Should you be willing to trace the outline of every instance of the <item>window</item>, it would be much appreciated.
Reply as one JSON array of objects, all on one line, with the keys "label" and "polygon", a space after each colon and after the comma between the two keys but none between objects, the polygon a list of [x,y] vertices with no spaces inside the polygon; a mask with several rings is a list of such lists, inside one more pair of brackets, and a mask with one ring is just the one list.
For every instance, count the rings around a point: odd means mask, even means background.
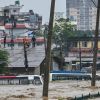
[{"label": "window", "polygon": [[13,12],[16,12],[16,10],[13,10]]},{"label": "window", "polygon": [[73,47],[77,47],[77,42],[73,42]]},{"label": "window", "polygon": [[82,43],[82,47],[87,47],[87,42],[85,41],[83,42]]}]

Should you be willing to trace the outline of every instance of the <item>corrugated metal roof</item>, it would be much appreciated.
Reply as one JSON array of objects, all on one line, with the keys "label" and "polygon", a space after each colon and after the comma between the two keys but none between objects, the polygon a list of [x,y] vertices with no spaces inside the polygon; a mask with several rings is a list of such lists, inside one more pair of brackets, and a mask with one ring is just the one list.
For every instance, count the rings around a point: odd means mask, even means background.
[{"label": "corrugated metal roof", "polygon": [[[16,29],[22,29],[26,28],[25,24],[16,24]],[[12,28],[12,24],[6,24],[5,27],[5,29],[11,29]]]},{"label": "corrugated metal roof", "polygon": [[[27,49],[27,54],[29,67],[38,67],[41,63],[43,60],[45,56],[45,52],[44,45],[40,45],[42,46],[35,46],[37,47]],[[6,50],[10,53],[9,60],[9,66],[7,67],[25,67],[24,62],[24,55],[23,48],[17,48],[13,50],[8,49]]]}]

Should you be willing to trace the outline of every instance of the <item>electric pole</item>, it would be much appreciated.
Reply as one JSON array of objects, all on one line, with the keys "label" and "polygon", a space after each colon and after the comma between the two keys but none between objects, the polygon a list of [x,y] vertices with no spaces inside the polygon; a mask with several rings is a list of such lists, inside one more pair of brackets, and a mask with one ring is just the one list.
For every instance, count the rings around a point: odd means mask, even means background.
[{"label": "electric pole", "polygon": [[13,15],[11,15],[11,21],[12,25],[11,30],[11,51],[13,49],[14,45],[13,32],[13,30],[16,26],[15,16]]},{"label": "electric pole", "polygon": [[96,81],[95,83],[96,79],[96,67],[97,55],[98,45],[98,41],[99,27],[99,22],[100,8],[100,0],[98,0],[97,11],[96,23],[96,27],[95,32],[94,42],[93,55],[93,62],[92,71],[92,75],[91,86],[95,86],[95,85]]},{"label": "electric pole", "polygon": [[64,69],[63,64],[63,44],[62,46],[63,43],[61,38],[60,45],[60,70],[63,70]]},{"label": "electric pole", "polygon": [[26,43],[24,39],[23,43],[24,41],[24,63],[26,72],[28,75],[28,60],[27,56]]},{"label": "electric pole", "polygon": [[45,64],[44,77],[43,91],[43,98],[44,100],[48,100],[48,94],[49,80],[49,74],[50,68],[50,64],[51,60],[50,62],[51,58],[51,43],[53,28],[53,24],[54,16],[55,4],[55,0],[51,0],[51,5],[50,16],[49,23],[48,32],[47,43],[46,56]]},{"label": "electric pole", "polygon": [[82,66],[81,55],[81,45],[79,40],[79,53],[80,65],[80,72],[82,68]]},{"label": "electric pole", "polygon": [[44,34],[44,44],[45,50],[45,54],[46,56],[46,52],[47,46],[46,38],[48,31],[48,27],[49,26],[45,25]]}]

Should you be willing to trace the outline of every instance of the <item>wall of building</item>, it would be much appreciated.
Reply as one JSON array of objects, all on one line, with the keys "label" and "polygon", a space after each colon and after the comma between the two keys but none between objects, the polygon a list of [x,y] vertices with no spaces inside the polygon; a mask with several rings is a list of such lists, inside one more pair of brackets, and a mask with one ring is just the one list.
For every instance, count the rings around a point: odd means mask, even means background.
[{"label": "wall of building", "polygon": [[67,17],[71,19],[72,17],[76,19],[77,23],[77,30],[84,30],[82,31],[89,30],[95,30],[96,16],[96,11],[97,9],[96,8],[91,1],[92,0],[66,0],[66,13]]},{"label": "wall of building", "polygon": [[[83,48],[91,48],[89,49],[93,48],[93,41],[80,41],[80,47]],[[76,42],[76,46],[73,45],[74,48],[79,48],[79,42]],[[98,41],[98,47],[100,50],[100,41]],[[87,46],[84,46],[83,43],[86,42]]]}]

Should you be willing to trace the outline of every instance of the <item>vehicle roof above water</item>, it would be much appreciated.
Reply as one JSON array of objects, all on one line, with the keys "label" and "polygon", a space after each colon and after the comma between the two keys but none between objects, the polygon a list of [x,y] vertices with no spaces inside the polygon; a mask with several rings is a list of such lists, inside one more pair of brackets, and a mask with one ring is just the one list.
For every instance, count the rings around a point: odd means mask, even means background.
[{"label": "vehicle roof above water", "polygon": [[49,72],[51,73],[85,73],[79,70],[72,70],[64,71],[66,70],[54,71],[56,70]]},{"label": "vehicle roof above water", "polygon": [[19,75],[16,77],[35,77],[33,76],[42,77],[39,75]]},{"label": "vehicle roof above water", "polygon": [[37,78],[41,79],[41,76],[39,75],[19,75],[15,77],[28,77],[29,80],[35,80],[33,79]]}]

